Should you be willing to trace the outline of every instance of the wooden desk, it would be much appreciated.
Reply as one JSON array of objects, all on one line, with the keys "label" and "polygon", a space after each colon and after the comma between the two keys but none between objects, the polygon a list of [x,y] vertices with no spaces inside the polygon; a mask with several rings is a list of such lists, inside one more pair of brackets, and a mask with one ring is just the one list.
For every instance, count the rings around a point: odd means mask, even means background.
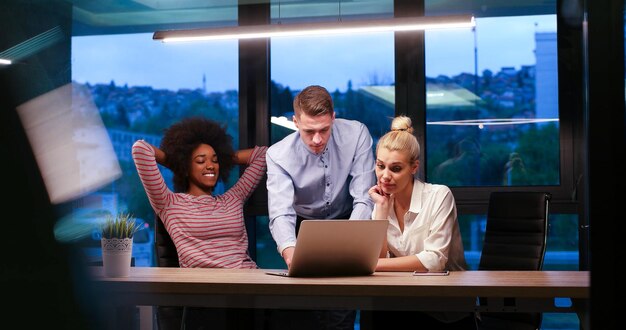
[{"label": "wooden desk", "polygon": [[[533,311],[578,313],[584,328],[588,328],[588,317],[590,290],[589,272],[583,271],[475,271],[453,272],[448,276],[414,276],[405,272],[380,272],[369,276],[321,278],[289,278],[265,274],[266,270],[161,268],[157,267],[133,267],[128,278],[108,278],[103,276],[101,267],[92,267],[93,287],[98,296],[107,298],[111,305],[122,306],[152,305],[300,309],[350,309],[373,310],[382,309],[397,310],[449,311],[529,312]],[[510,298],[506,304],[499,302],[485,306],[478,306],[476,297],[499,298]],[[560,307],[555,305],[554,298],[571,298],[573,305]]]}]

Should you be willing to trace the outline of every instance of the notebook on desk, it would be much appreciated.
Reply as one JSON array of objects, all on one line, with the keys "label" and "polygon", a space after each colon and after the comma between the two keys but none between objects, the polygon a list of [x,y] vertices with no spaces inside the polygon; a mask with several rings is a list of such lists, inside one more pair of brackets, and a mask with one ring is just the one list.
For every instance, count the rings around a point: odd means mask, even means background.
[{"label": "notebook on desk", "polygon": [[268,271],[267,274],[294,277],[354,276],[363,275],[369,275],[374,272],[387,230],[388,220],[303,220],[300,227],[292,261],[289,270],[275,271]]}]

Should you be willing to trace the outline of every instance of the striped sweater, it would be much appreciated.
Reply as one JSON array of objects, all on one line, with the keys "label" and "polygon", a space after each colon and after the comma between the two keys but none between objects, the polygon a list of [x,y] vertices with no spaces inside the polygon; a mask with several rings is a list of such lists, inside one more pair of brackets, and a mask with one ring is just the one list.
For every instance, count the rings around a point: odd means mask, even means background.
[{"label": "striped sweater", "polygon": [[168,188],[158,167],[152,147],[143,140],[139,140],[132,146],[132,155],[140,178],[153,209],[163,222],[176,247],[181,267],[190,268],[258,268],[248,254],[248,240],[243,215],[243,207],[245,202],[256,188],[266,171],[265,154],[268,147],[255,147],[246,169],[236,184],[222,195],[212,195],[194,196],[184,193],[174,193]]}]

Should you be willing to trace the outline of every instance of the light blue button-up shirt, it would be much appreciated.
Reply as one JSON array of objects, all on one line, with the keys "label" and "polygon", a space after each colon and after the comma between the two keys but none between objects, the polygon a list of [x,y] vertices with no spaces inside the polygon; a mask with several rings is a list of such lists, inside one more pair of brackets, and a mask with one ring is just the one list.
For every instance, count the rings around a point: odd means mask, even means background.
[{"label": "light blue button-up shirt", "polygon": [[269,147],[266,155],[267,167],[267,181],[269,216],[269,227],[280,254],[286,247],[295,246],[296,238],[295,230],[297,216],[309,219],[333,219],[351,211],[350,219],[371,219],[373,204],[367,192],[376,182],[374,171],[373,140],[366,126],[356,120],[334,119],[331,134],[325,150],[320,154],[313,153],[303,142],[298,131]]}]

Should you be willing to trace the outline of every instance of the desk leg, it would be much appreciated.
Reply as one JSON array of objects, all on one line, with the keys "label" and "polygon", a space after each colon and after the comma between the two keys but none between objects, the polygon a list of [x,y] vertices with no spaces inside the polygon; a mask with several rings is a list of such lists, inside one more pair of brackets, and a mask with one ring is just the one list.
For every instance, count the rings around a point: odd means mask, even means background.
[{"label": "desk leg", "polygon": [[142,330],[152,330],[153,328],[153,316],[154,318],[153,306],[138,306],[139,310],[139,329]]}]

